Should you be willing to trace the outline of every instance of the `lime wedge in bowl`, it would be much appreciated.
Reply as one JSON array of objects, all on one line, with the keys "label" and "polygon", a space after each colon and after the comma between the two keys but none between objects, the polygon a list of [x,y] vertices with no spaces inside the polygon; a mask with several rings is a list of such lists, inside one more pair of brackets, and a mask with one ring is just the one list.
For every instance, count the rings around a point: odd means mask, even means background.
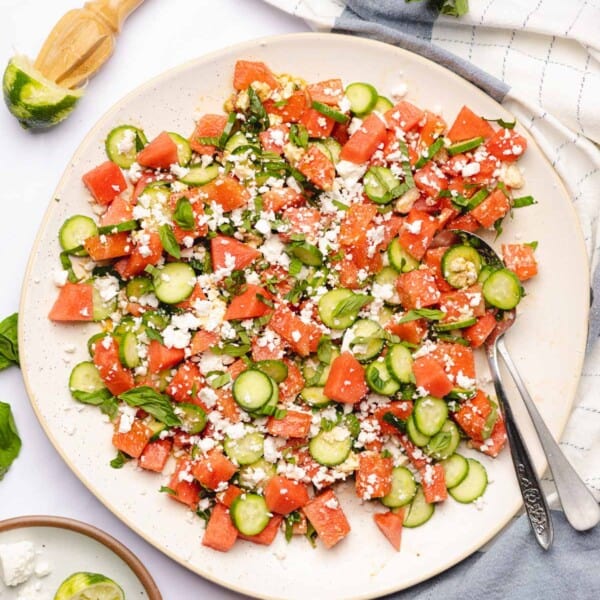
[{"label": "lime wedge in bowl", "polygon": [[6,68],[3,79],[3,92],[5,101],[9,110],[19,121],[24,128],[46,128],[57,124],[69,115],[83,94],[83,89],[72,90],[58,85],[45,77],[37,70],[26,56],[18,55],[10,60]]},{"label": "lime wedge in bowl", "polygon": [[62,583],[54,596],[54,600],[125,600],[125,595],[121,587],[111,579],[101,574],[85,572],[78,572],[71,575],[66,579]]}]

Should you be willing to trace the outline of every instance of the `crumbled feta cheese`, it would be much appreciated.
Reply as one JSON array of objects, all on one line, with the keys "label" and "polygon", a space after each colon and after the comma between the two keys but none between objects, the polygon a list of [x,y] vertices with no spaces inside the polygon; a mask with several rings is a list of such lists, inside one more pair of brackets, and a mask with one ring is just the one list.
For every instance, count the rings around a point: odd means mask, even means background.
[{"label": "crumbled feta cheese", "polygon": [[472,162],[465,165],[462,169],[461,173],[463,177],[469,177],[478,174],[480,171],[481,165],[477,162]]},{"label": "crumbled feta cheese", "polygon": [[54,272],[53,277],[54,284],[58,287],[62,287],[66,284],[68,277],[68,271],[66,270],[59,270]]},{"label": "crumbled feta cheese", "polygon": [[7,544],[0,544],[0,575],[5,585],[11,587],[21,584],[28,580],[34,572],[35,562],[35,551],[33,543],[29,541],[21,541]]}]

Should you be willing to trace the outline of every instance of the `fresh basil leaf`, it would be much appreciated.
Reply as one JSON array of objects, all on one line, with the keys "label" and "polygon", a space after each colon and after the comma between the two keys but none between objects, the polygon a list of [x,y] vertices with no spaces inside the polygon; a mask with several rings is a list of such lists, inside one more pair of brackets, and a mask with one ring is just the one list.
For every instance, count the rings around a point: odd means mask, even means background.
[{"label": "fresh basil leaf", "polygon": [[213,389],[217,389],[222,387],[227,384],[231,381],[231,374],[227,372],[219,371],[212,371],[207,374],[206,379],[209,384]]},{"label": "fresh basil leaf", "polygon": [[107,235],[113,234],[132,231],[136,230],[138,227],[138,222],[135,220],[129,220],[121,223],[98,227],[98,235],[109,234]]},{"label": "fresh basil leaf", "polygon": [[133,407],[139,407],[159,421],[169,426],[177,426],[182,423],[175,413],[168,396],[160,393],[148,386],[142,386],[127,391],[119,395],[118,398]]},{"label": "fresh basil leaf", "polygon": [[87,392],[76,390],[72,390],[71,394],[73,398],[82,403],[91,405],[96,406],[100,406],[107,400],[112,397],[111,392],[105,388],[100,389],[100,390],[92,392]]},{"label": "fresh basil leaf", "polygon": [[131,457],[119,450],[115,458],[110,461],[110,466],[115,469],[119,469],[123,467],[131,458]]},{"label": "fresh basil leaf", "polygon": [[448,432],[440,432],[432,438],[428,444],[428,452],[433,453],[439,452],[445,450],[448,446],[452,439],[452,435]]},{"label": "fresh basil leaf", "polygon": [[173,230],[171,226],[167,224],[164,224],[159,227],[159,234],[162,245],[166,252],[175,258],[179,259],[181,257],[181,253],[179,245],[175,237]]},{"label": "fresh basil leaf", "polygon": [[105,414],[112,420],[117,416],[118,412],[118,403],[115,397],[111,396],[111,397],[105,399],[99,406],[102,413]]},{"label": "fresh basil leaf", "polygon": [[173,215],[173,219],[178,226],[182,229],[188,231],[194,230],[196,224],[192,207],[188,198],[182,197],[178,199]]},{"label": "fresh basil leaf", "polygon": [[302,522],[302,517],[298,511],[294,511],[290,513],[285,517],[285,538],[287,542],[291,541],[293,534],[293,530],[294,524]]},{"label": "fresh basil leaf", "polygon": [[222,133],[218,140],[218,144],[217,144],[219,148],[224,148],[227,142],[232,134],[236,121],[237,116],[235,112],[231,112],[228,116],[226,124]]},{"label": "fresh basil leaf", "polygon": [[339,302],[334,309],[332,316],[335,317],[345,316],[358,313],[361,309],[363,307],[373,301],[373,297],[369,295],[359,294],[354,294]]},{"label": "fresh basil leaf", "polygon": [[0,370],[8,367],[12,365],[19,365],[18,338],[18,314],[14,313],[0,322]]},{"label": "fresh basil leaf", "polygon": [[251,85],[247,90],[249,101],[249,106],[246,114],[245,129],[252,133],[258,133],[265,130],[269,127],[269,117],[259,97]]},{"label": "fresh basil leaf", "polygon": [[177,492],[173,489],[171,487],[165,486],[161,486],[159,490],[159,492],[163,493],[167,493],[167,494],[176,496],[177,494]]},{"label": "fresh basil leaf", "polygon": [[514,197],[512,205],[513,208],[519,208],[537,204],[537,202],[533,196],[525,196],[521,197],[515,198]]},{"label": "fresh basil leaf", "polygon": [[386,412],[383,416],[383,420],[387,423],[392,426],[396,429],[401,433],[405,433],[406,429],[406,421],[402,420],[398,416],[391,412]]},{"label": "fresh basil leaf", "polygon": [[402,317],[395,322],[399,324],[405,323],[423,318],[431,320],[440,320],[444,318],[446,314],[445,312],[440,310],[423,308],[424,309],[416,309],[410,310]]},{"label": "fresh basil leaf", "polygon": [[250,351],[251,345],[248,343],[237,344],[235,343],[226,343],[221,346],[215,346],[211,348],[213,353],[219,355],[227,355],[233,357],[238,357],[242,356],[246,354]]},{"label": "fresh basil leaf", "polygon": [[0,401],[0,479],[1,481],[13,462],[19,454],[22,445],[12,413],[10,405]]},{"label": "fresh basil leaf", "polygon": [[152,327],[147,326],[144,330],[148,339],[152,341],[153,340],[160,342],[163,345],[164,341],[163,337],[157,330]]},{"label": "fresh basil leaf", "polygon": [[525,245],[530,247],[534,250],[536,250],[538,246],[539,242],[537,241],[531,241],[533,242],[525,243]]},{"label": "fresh basil leaf", "polygon": [[291,143],[299,147],[303,148],[307,148],[308,144],[309,138],[308,132],[305,126],[301,124],[292,124],[290,128],[290,134],[289,134]]},{"label": "fresh basil leaf", "polygon": [[196,515],[203,520],[207,522],[209,521],[211,514],[211,510],[209,509],[205,509],[203,510],[199,508],[196,511]]}]

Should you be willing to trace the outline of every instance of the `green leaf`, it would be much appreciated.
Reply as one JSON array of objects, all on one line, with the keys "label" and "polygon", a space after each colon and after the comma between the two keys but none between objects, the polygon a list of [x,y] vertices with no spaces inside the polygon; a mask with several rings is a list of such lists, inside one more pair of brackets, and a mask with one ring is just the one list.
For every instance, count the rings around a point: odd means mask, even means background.
[{"label": "green leaf", "polygon": [[12,365],[19,365],[18,336],[18,314],[14,313],[0,322],[0,370]]},{"label": "green leaf", "polygon": [[133,407],[139,407],[159,421],[169,426],[177,426],[182,423],[175,413],[170,400],[168,396],[160,393],[148,386],[142,386],[127,391],[119,395],[118,398]]},{"label": "green leaf", "polygon": [[247,91],[249,99],[249,106],[246,114],[245,129],[252,133],[258,133],[265,130],[269,127],[269,117],[260,99],[252,87],[251,85]]},{"label": "green leaf", "polygon": [[166,252],[175,258],[179,259],[181,256],[180,248],[178,243],[175,237],[173,230],[171,226],[167,224],[164,224],[159,227],[159,234],[162,245]]},{"label": "green leaf", "polygon": [[339,302],[335,308],[332,315],[334,318],[358,313],[362,307],[373,301],[373,297],[369,295],[359,294],[354,294]]},{"label": "green leaf", "polygon": [[227,372],[221,371],[213,371],[206,374],[206,379],[209,384],[213,389],[217,389],[222,387],[227,384],[231,381],[231,374]]},{"label": "green leaf", "polygon": [[12,413],[10,405],[0,401],[0,479],[1,481],[13,462],[19,454],[22,445]]},{"label": "green leaf", "polygon": [[71,393],[74,399],[82,403],[91,405],[96,406],[100,406],[107,400],[112,397],[111,393],[107,388],[103,388],[96,391],[90,392],[86,392],[78,390],[72,390]]},{"label": "green leaf", "polygon": [[536,250],[538,246],[539,242],[537,241],[531,241],[533,242],[525,243],[525,245],[530,247],[534,250]]},{"label": "green leaf", "polygon": [[289,135],[291,143],[299,147],[303,148],[307,148],[308,144],[309,138],[308,132],[305,126],[301,124],[292,124],[290,128],[290,133]]},{"label": "green leaf", "polygon": [[514,197],[512,205],[513,208],[519,208],[537,204],[537,202],[533,196],[525,196],[521,197],[515,198]]},{"label": "green leaf", "polygon": [[415,169],[420,169],[426,165],[444,145],[444,138],[440,137],[433,142],[427,149],[424,155],[421,155],[415,165]]},{"label": "green leaf", "polygon": [[295,523],[301,522],[302,518],[298,511],[294,511],[290,513],[285,517],[285,538],[287,542],[291,541],[293,534],[293,527]]},{"label": "green leaf", "polygon": [[458,17],[462,16],[469,11],[469,7],[468,0],[438,0],[437,4],[441,14],[443,14]]},{"label": "green leaf", "polygon": [[330,365],[333,353],[333,342],[328,336],[324,335],[321,338],[318,344],[317,355],[320,361],[325,364]]},{"label": "green leaf", "polygon": [[177,495],[177,492],[173,489],[171,487],[165,486],[164,485],[159,488],[159,492],[164,493],[175,496]]},{"label": "green leaf", "polygon": [[406,421],[402,420],[398,416],[391,412],[386,412],[383,416],[383,420],[390,425],[397,429],[400,433],[405,433],[406,429]]},{"label": "green leaf", "polygon": [[173,215],[173,219],[180,228],[187,231],[192,231],[195,227],[195,219],[190,200],[182,196],[177,202]]},{"label": "green leaf", "polygon": [[119,450],[115,458],[110,461],[110,466],[115,469],[119,469],[123,467],[131,458],[131,457]]},{"label": "green leaf", "polygon": [[414,309],[409,311],[402,317],[395,322],[400,324],[416,320],[420,318],[425,318],[431,320],[440,320],[444,318],[446,314],[445,312],[440,310],[423,308],[424,309]]},{"label": "green leaf", "polygon": [[135,220],[131,220],[123,222],[116,224],[98,227],[98,235],[107,234],[113,234],[132,231],[136,230],[138,227],[138,222]]}]

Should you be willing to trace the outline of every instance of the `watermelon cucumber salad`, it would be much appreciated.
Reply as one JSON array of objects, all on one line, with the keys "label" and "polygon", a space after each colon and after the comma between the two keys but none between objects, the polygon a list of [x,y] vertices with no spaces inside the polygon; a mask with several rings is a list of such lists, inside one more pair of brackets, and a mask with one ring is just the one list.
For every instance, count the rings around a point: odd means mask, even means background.
[{"label": "watermelon cucumber salad", "polygon": [[100,407],[114,425],[115,469],[132,460],[143,469],[163,475],[161,491],[206,521],[202,544],[227,552],[239,538],[268,546],[281,530],[288,540],[302,534],[331,548],[351,531],[335,490],[335,482],[353,479],[359,499],[376,503],[375,523],[398,551],[403,527],[418,527],[430,519],[438,502],[476,502],[486,491],[487,475],[482,462],[459,453],[461,443],[495,458],[507,442],[503,418],[495,401],[478,386],[473,357],[505,311],[515,308],[523,294],[522,282],[536,274],[535,243],[502,245],[505,268],[489,264],[476,248],[457,241],[451,230],[502,229],[502,220],[535,199],[515,193],[524,183],[516,163],[528,145],[511,123],[481,118],[465,105],[449,128],[441,116],[400,99],[395,105],[368,83],[343,84],[338,78],[312,84],[288,75],[275,75],[264,63],[241,60],[235,64],[233,91],[221,114],[202,115],[189,138],[166,130],[153,138],[136,126],[124,123],[106,136],[107,161],[83,175],[94,216],[74,215],[59,230],[62,269],[55,276],[60,293],[48,317],[55,322],[95,321],[102,329],[88,340],[90,359],[75,366],[68,385],[75,400]]}]

